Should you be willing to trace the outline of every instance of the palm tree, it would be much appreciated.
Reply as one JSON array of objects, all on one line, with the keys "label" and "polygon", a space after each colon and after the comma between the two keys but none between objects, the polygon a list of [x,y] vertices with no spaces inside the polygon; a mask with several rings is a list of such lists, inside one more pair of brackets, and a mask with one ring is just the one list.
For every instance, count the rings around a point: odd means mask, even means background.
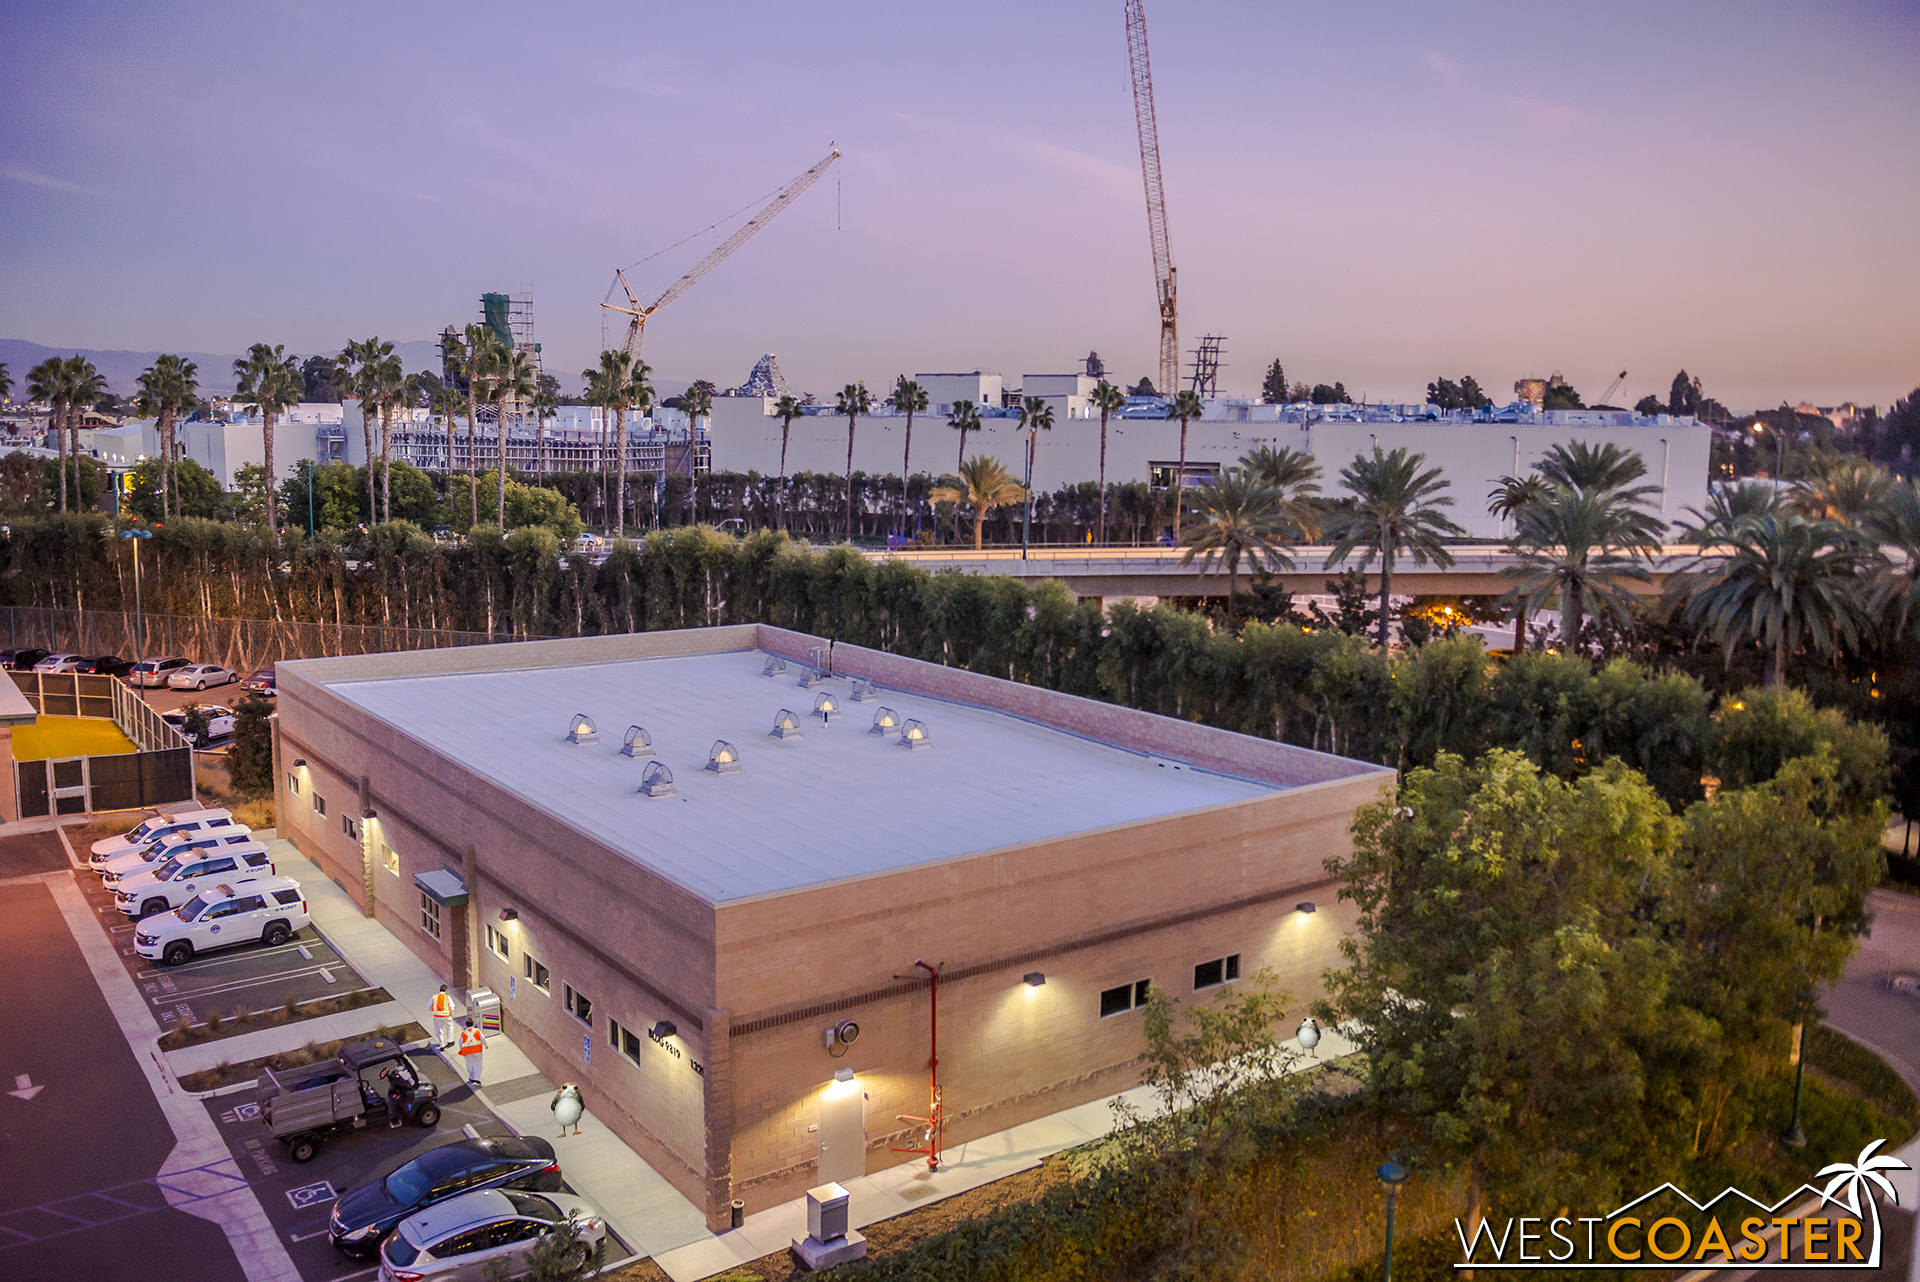
[{"label": "palm tree", "polygon": [[275,496],[274,429],[276,416],[300,402],[304,392],[304,380],[295,358],[285,355],[283,346],[258,343],[250,347],[248,355],[234,362],[238,399],[253,401],[262,416],[264,461],[266,477],[266,509],[270,535],[277,542],[278,532]]},{"label": "palm tree", "polygon": [[932,502],[949,502],[971,506],[974,516],[975,549],[983,549],[983,526],[988,512],[993,508],[1022,502],[1026,495],[1025,489],[1015,481],[998,460],[987,456],[977,456],[960,464],[959,473],[962,487],[935,487],[928,496]]},{"label": "palm tree", "polygon": [[446,432],[448,452],[446,466],[447,499],[450,509],[453,496],[452,492],[456,440],[455,423],[458,417],[468,412],[469,400],[452,384],[443,384],[433,393],[431,411],[441,419]]},{"label": "palm tree", "polygon": [[28,393],[31,400],[47,403],[49,407],[49,434],[54,436],[59,459],[59,510],[66,511],[66,477],[64,452],[63,417],[68,398],[66,370],[63,358],[51,357],[34,366],[28,373]]},{"label": "palm tree", "polygon": [[1781,493],[1771,485],[1749,482],[1742,482],[1729,487],[1717,487],[1711,490],[1705,509],[1685,509],[1698,521],[1697,525],[1683,527],[1682,537],[1704,549],[1731,541],[1742,523],[1780,514],[1784,507]]},{"label": "palm tree", "polygon": [[531,406],[536,418],[537,430],[536,453],[536,468],[543,481],[548,472],[545,424],[548,419],[557,415],[558,399],[544,383],[532,398]]},{"label": "palm tree", "polygon": [[928,395],[923,386],[901,374],[898,378],[890,399],[896,410],[903,410],[907,415],[902,477],[904,506],[910,475],[911,436],[914,413],[927,410],[929,403]]},{"label": "palm tree", "polygon": [[790,427],[792,420],[803,415],[803,406],[799,400],[790,394],[781,397],[774,406],[774,414],[782,420],[782,433],[778,489],[776,495],[776,525],[782,532],[786,531],[785,505],[786,489],[786,461]]},{"label": "palm tree", "polygon": [[162,458],[160,475],[163,518],[170,516],[177,503],[177,482],[171,475],[177,451],[174,447],[174,431],[179,413],[198,400],[197,365],[176,355],[162,354],[138,379],[141,390],[137,410],[144,416],[155,417]]},{"label": "palm tree", "polygon": [[[1841,1163],[1830,1164],[1816,1173],[1816,1178],[1834,1176],[1824,1191],[1824,1198],[1844,1204],[1855,1217],[1861,1216],[1861,1192],[1866,1189],[1865,1203],[1873,1224],[1872,1258],[1862,1267],[1877,1268],[1880,1262],[1881,1226],[1878,1214],[1878,1203],[1867,1186],[1872,1183],[1892,1205],[1898,1202],[1896,1187],[1880,1172],[1910,1169],[1906,1163],[1897,1158],[1875,1153],[1887,1141],[1879,1139],[1867,1145],[1853,1164]],[[1835,1198],[1835,1193],[1844,1188],[1845,1198]]]},{"label": "palm tree", "polygon": [[0,362],[0,403],[10,403],[11,393],[13,385],[8,367],[5,362]]},{"label": "palm tree", "polygon": [[[1920,490],[1913,479],[1889,485],[1880,508],[1867,522],[1867,534],[1881,550],[1868,589],[1869,599],[1876,610],[1884,612],[1894,632],[1909,631],[1920,638]],[[1883,554],[1889,545],[1903,554],[1897,566]]]},{"label": "palm tree", "polygon": [[379,406],[381,421],[381,522],[390,522],[390,447],[393,417],[396,410],[404,407],[410,410],[417,395],[418,381],[405,374],[398,356],[388,356],[377,364],[373,374],[375,397]]},{"label": "palm tree", "polygon": [[[623,350],[606,350],[601,353],[599,365],[583,371],[589,403],[602,408],[608,430],[618,421],[614,439],[624,438],[624,417],[630,402],[630,385],[634,358]],[[624,523],[616,525],[612,519],[612,504],[606,503],[605,508],[608,515],[607,534],[612,537],[616,529],[624,530]]]},{"label": "palm tree", "polygon": [[1587,491],[1618,490],[1632,500],[1640,500],[1659,493],[1659,487],[1650,485],[1627,488],[1646,473],[1645,461],[1639,453],[1609,442],[1596,447],[1579,441],[1569,443],[1550,445],[1535,469],[1549,483]]},{"label": "palm tree", "polygon": [[1285,544],[1298,527],[1282,510],[1280,491],[1246,469],[1229,468],[1209,487],[1202,487],[1196,500],[1196,515],[1206,518],[1187,532],[1181,566],[1189,565],[1200,555],[1203,573],[1210,573],[1217,562],[1224,562],[1229,577],[1228,612],[1237,618],[1237,576],[1242,558],[1249,560],[1253,569],[1272,568],[1291,569],[1293,563]]},{"label": "palm tree", "polygon": [[1026,455],[1026,470],[1024,486],[1027,492],[1022,531],[1022,553],[1024,558],[1028,546],[1032,513],[1032,474],[1037,444],[1037,435],[1040,430],[1051,430],[1054,422],[1054,411],[1045,399],[1037,396],[1025,397],[1019,412],[1021,425],[1028,431],[1029,439]]},{"label": "palm tree", "polygon": [[1189,389],[1179,393],[1174,399],[1172,407],[1172,417],[1177,418],[1181,424],[1178,467],[1174,479],[1174,539],[1179,542],[1181,534],[1181,521],[1188,427],[1190,420],[1201,418],[1204,411],[1202,403],[1196,391]]},{"label": "palm tree", "polygon": [[1096,544],[1104,546],[1107,502],[1107,489],[1105,481],[1105,466],[1109,417],[1123,407],[1126,397],[1120,389],[1102,378],[1089,398],[1090,402],[1100,413],[1100,433],[1098,487],[1099,495],[1095,539]]},{"label": "palm tree", "polygon": [[393,357],[394,345],[374,337],[363,341],[350,341],[334,361],[346,376],[346,386],[360,401],[369,494],[369,523],[377,523],[379,514],[378,494],[375,488],[373,418],[380,402],[382,387],[382,363]]},{"label": "palm tree", "polygon": [[966,435],[971,431],[979,430],[981,426],[981,418],[974,402],[962,399],[954,402],[949,418],[949,425],[960,432],[960,442],[957,466],[963,466],[965,461]]},{"label": "palm tree", "polygon": [[1444,568],[1455,562],[1441,541],[1444,536],[1463,536],[1465,531],[1437,510],[1454,502],[1440,492],[1450,487],[1438,468],[1420,471],[1427,458],[1424,454],[1409,455],[1404,446],[1384,455],[1376,443],[1371,459],[1359,454],[1340,474],[1343,485],[1354,497],[1351,503],[1336,507],[1325,520],[1325,534],[1334,541],[1324,566],[1329,569],[1359,547],[1364,549],[1359,566],[1363,571],[1377,553],[1382,558],[1378,643],[1384,650],[1388,641],[1392,570],[1396,552],[1405,549],[1417,566],[1432,561]]},{"label": "palm tree", "polygon": [[470,493],[470,525],[478,526],[477,490],[477,441],[476,420],[478,404],[484,399],[483,373],[499,340],[495,332],[481,323],[469,322],[462,333],[446,346],[449,359],[458,364],[467,379],[469,392],[466,406]]},{"label": "palm tree", "polygon": [[68,396],[67,419],[74,478],[75,510],[79,510],[81,500],[79,443],[78,438],[80,417],[84,410],[94,407],[107,390],[107,381],[89,361],[76,355],[65,360]]},{"label": "palm tree", "polygon": [[1811,477],[1796,486],[1790,502],[1794,510],[1813,519],[1831,519],[1858,531],[1883,507],[1894,482],[1887,472],[1856,456],[1831,453],[1810,460]]},{"label": "palm tree", "polygon": [[[1552,485],[1536,472],[1521,476],[1506,475],[1499,478],[1495,489],[1488,494],[1488,513],[1504,522],[1516,520],[1520,512],[1531,505],[1545,501],[1552,492]],[[1516,603],[1514,613],[1514,630],[1513,653],[1517,655],[1524,650],[1527,613],[1524,603]]]},{"label": "palm tree", "polygon": [[850,543],[853,539],[853,519],[854,497],[851,481],[855,429],[858,415],[871,413],[872,404],[871,395],[862,383],[845,385],[837,397],[835,414],[848,416],[849,427],[846,478],[846,507],[845,536]]},{"label": "palm tree", "polygon": [[[1630,514],[1633,507],[1620,501],[1618,490],[1587,491],[1556,484],[1545,498],[1522,506],[1515,511],[1516,531],[1510,544],[1520,559],[1505,572],[1519,580],[1507,595],[1521,621],[1544,600],[1559,598],[1562,642],[1575,647],[1587,608],[1623,620],[1631,616],[1631,595],[1623,585],[1627,581],[1650,582],[1649,572],[1641,565]],[[1516,623],[1516,654],[1521,644],[1521,626]]]},{"label": "palm tree", "polygon": [[[631,407],[634,411],[643,416],[649,415],[654,407],[655,390],[650,380],[651,367],[636,357],[630,382]],[[626,437],[623,431],[619,439],[618,488],[618,510],[619,528],[624,531],[625,510],[624,506],[628,451]]]},{"label": "palm tree", "polygon": [[1305,541],[1316,537],[1317,527],[1323,504],[1319,498],[1319,482],[1322,472],[1320,464],[1309,454],[1291,447],[1262,446],[1242,458],[1241,467],[1276,491],[1280,514],[1297,529],[1297,537]]},{"label": "palm tree", "polygon": [[710,415],[712,402],[710,384],[697,380],[681,396],[682,408],[687,414],[689,431],[687,460],[688,464],[689,490],[689,524],[697,524],[697,482],[696,471],[697,449],[697,427],[699,417]]},{"label": "palm tree", "polygon": [[536,370],[530,352],[497,346],[487,372],[487,386],[496,407],[497,421],[497,520],[501,529],[505,530],[505,504],[507,469],[507,405],[510,400],[528,401],[538,389]]},{"label": "palm tree", "polygon": [[1853,594],[1863,546],[1857,534],[1834,521],[1811,521],[1796,515],[1770,515],[1740,523],[1730,541],[1734,550],[1716,574],[1691,594],[1686,617],[1712,633],[1721,646],[1750,637],[1772,653],[1765,684],[1770,688],[1784,681],[1786,652],[1804,643],[1822,656],[1830,652],[1836,634],[1856,645],[1858,608]]}]

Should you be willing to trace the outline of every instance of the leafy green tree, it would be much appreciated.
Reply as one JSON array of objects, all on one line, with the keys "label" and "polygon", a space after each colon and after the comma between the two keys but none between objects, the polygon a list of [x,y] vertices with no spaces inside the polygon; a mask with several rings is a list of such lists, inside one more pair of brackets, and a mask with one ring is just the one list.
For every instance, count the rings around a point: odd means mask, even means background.
[{"label": "leafy green tree", "polygon": [[1766,680],[1770,687],[1784,682],[1786,655],[1803,645],[1823,656],[1832,652],[1836,638],[1853,647],[1859,643],[1859,610],[1856,593],[1862,549],[1857,534],[1832,521],[1809,521],[1797,516],[1769,516],[1741,523],[1732,536],[1733,553],[1693,591],[1687,605],[1685,618],[1713,636],[1723,648],[1752,639],[1771,655]]},{"label": "leafy green tree", "polygon": [[231,785],[239,792],[256,794],[269,792],[273,789],[272,736],[270,719],[275,709],[270,702],[256,694],[248,693],[235,705],[236,725],[233,741],[226,762]]},{"label": "leafy green tree", "polygon": [[1720,778],[1722,788],[1730,790],[1761,785],[1776,777],[1789,761],[1825,754],[1832,763],[1834,797],[1850,812],[1866,812],[1886,794],[1889,780],[1889,745],[1885,732],[1877,727],[1852,723],[1836,709],[1816,709],[1805,692],[1784,686],[1745,691],[1720,706],[1720,736],[1709,752],[1708,767]]},{"label": "leafy green tree", "polygon": [[1439,510],[1452,505],[1454,500],[1441,492],[1450,487],[1438,468],[1420,470],[1427,457],[1399,447],[1387,455],[1375,444],[1372,459],[1360,454],[1341,473],[1342,484],[1354,497],[1352,502],[1332,509],[1323,522],[1324,535],[1333,541],[1325,567],[1330,568],[1359,548],[1363,552],[1358,568],[1364,570],[1377,554],[1381,559],[1379,646],[1384,650],[1388,643],[1392,571],[1396,554],[1405,550],[1418,566],[1431,561],[1445,568],[1455,563],[1442,538],[1466,533]]},{"label": "leafy green tree", "polygon": [[1411,771],[1397,797],[1364,806],[1355,814],[1353,852],[1325,862],[1359,912],[1358,930],[1342,942],[1345,969],[1329,973],[1324,1017],[1358,1020],[1354,1035],[1366,1053],[1368,1087],[1378,1101],[1417,1118],[1437,1156],[1459,1154],[1468,1164],[1466,1232],[1475,1234],[1487,1199],[1506,1204],[1607,1204],[1666,1121],[1642,1103],[1648,1064],[1704,1035],[1666,1000],[1678,959],[1661,920],[1643,909],[1669,893],[1674,880],[1681,826],[1643,780],[1616,760],[1569,784],[1545,775],[1519,754],[1500,748],[1470,766],[1453,753],[1439,753],[1432,768]]},{"label": "leafy green tree", "polygon": [[1103,378],[1097,384],[1089,398],[1090,404],[1100,412],[1100,434],[1098,476],[1099,503],[1096,521],[1095,543],[1105,546],[1107,508],[1106,459],[1109,418],[1123,407],[1125,399],[1121,390]]},{"label": "leafy green tree", "polygon": [[229,510],[232,518],[243,524],[266,524],[269,499],[274,489],[267,483],[267,473],[264,465],[249,463],[236,468],[233,488],[228,497]]},{"label": "leafy green tree", "polygon": [[[274,475],[274,427],[277,416],[298,404],[304,394],[304,381],[292,357],[286,356],[282,345],[253,344],[247,356],[233,362],[237,383],[236,398],[254,403],[262,418],[265,474],[270,478]],[[278,519],[272,503],[264,501],[273,491],[269,480],[263,487],[262,514],[273,537],[278,538]]]},{"label": "leafy green tree", "polygon": [[933,503],[949,502],[970,507],[974,516],[974,541],[976,550],[983,549],[983,529],[987,514],[994,508],[1024,502],[1027,493],[998,460],[988,456],[977,456],[960,464],[960,487],[937,486],[928,496]]},{"label": "leafy green tree", "polygon": [[1281,404],[1287,402],[1289,386],[1281,362],[1277,357],[1269,367],[1264,377],[1262,387],[1262,402],[1268,404]]},{"label": "leafy green tree", "polygon": [[1477,410],[1489,404],[1490,400],[1472,376],[1463,376],[1458,383],[1442,378],[1428,384],[1426,391],[1427,400],[1443,411],[1463,409]]},{"label": "leafy green tree", "polygon": [[224,496],[217,477],[192,459],[182,457],[172,468],[174,493],[171,515],[163,511],[164,461],[160,459],[143,459],[130,470],[126,507],[142,519],[151,522],[183,517],[217,520],[224,515]]},{"label": "leafy green tree", "polygon": [[1179,458],[1172,486],[1173,506],[1173,534],[1176,542],[1180,541],[1183,505],[1183,496],[1189,422],[1203,417],[1204,407],[1196,391],[1186,389],[1175,395],[1171,409],[1171,416],[1180,422]]},{"label": "leafy green tree", "polygon": [[[509,479],[506,486],[507,531],[537,526],[552,528],[561,543],[570,544],[577,538],[584,527],[577,508],[558,491],[547,487],[530,485]],[[499,486],[496,474],[491,470],[482,477],[484,484]]]},{"label": "leafy green tree", "polygon": [[1650,394],[1641,398],[1634,406],[1634,413],[1645,416],[1655,416],[1667,412],[1667,406],[1656,396]]},{"label": "leafy green tree", "polygon": [[1311,390],[1307,399],[1315,405],[1333,404],[1351,404],[1351,398],[1341,381],[1332,385],[1316,384]]},{"label": "leafy green tree", "polygon": [[1556,379],[1550,380],[1546,388],[1542,405],[1542,410],[1585,409],[1581,395],[1570,385]]},{"label": "leafy green tree", "polygon": [[1690,378],[1683,368],[1672,381],[1666,411],[1674,416],[1698,414],[1702,405],[1702,384],[1698,378]]},{"label": "leafy green tree", "polygon": [[871,413],[872,396],[862,383],[846,384],[837,395],[835,410],[836,415],[844,415],[848,421],[848,445],[846,475],[845,539],[851,543],[854,535],[853,517],[854,507],[854,492],[852,467],[855,431],[858,415]]},{"label": "leafy green tree", "polygon": [[337,403],[344,399],[347,392],[341,382],[339,368],[334,358],[321,355],[312,355],[301,362],[302,398],[305,402],[318,403]]},{"label": "leafy green tree", "polygon": [[1326,580],[1324,586],[1327,594],[1334,597],[1334,611],[1330,615],[1316,602],[1309,607],[1316,626],[1337,631],[1347,637],[1362,637],[1379,622],[1381,615],[1373,606],[1374,599],[1367,587],[1363,570],[1353,569],[1344,572],[1335,579]]},{"label": "leafy green tree", "polygon": [[[590,1247],[582,1238],[579,1224],[571,1218],[563,1218],[549,1231],[543,1234],[532,1248],[514,1260],[511,1276],[523,1282],[568,1282],[597,1275],[605,1262],[608,1241],[604,1235]],[[486,1282],[506,1282],[510,1275],[508,1260],[494,1260],[483,1271]]]},{"label": "leafy green tree", "polygon": [[329,529],[343,531],[354,529],[367,521],[365,501],[368,492],[361,479],[360,470],[341,461],[321,466],[304,459],[297,462],[290,477],[279,486],[281,505],[293,521],[304,524],[311,518],[312,533],[316,535]]},{"label": "leafy green tree", "polygon": [[786,533],[788,527],[786,516],[787,478],[786,461],[791,422],[805,413],[802,403],[790,393],[779,398],[774,407],[773,413],[781,419],[782,431],[778,488],[776,492],[776,528]]},{"label": "leafy green tree", "polygon": [[1298,535],[1298,528],[1282,511],[1279,492],[1263,480],[1242,469],[1227,469],[1210,485],[1197,491],[1193,509],[1200,520],[1186,531],[1181,566],[1200,558],[1203,573],[1211,573],[1217,564],[1224,564],[1228,575],[1228,609],[1231,616],[1238,618],[1238,575],[1243,558],[1255,571],[1291,569],[1293,562],[1288,550],[1290,539]]},{"label": "leafy green tree", "polygon": [[[175,435],[179,415],[193,406],[199,397],[196,364],[176,355],[163,354],[139,377],[140,393],[138,404],[140,414],[156,418],[162,459],[170,461],[178,458]],[[180,506],[178,479],[171,467],[161,471],[160,511],[163,519]]]}]

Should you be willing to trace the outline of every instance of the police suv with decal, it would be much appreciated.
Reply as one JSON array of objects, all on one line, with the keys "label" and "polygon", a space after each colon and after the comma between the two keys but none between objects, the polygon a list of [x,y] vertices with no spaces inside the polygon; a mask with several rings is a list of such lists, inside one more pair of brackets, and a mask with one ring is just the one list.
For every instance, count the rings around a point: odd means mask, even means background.
[{"label": "police suv with decal", "polygon": [[311,921],[298,881],[286,876],[269,876],[234,884],[221,883],[202,890],[177,910],[142,919],[135,933],[136,951],[143,957],[171,965],[185,964],[198,953],[256,942],[272,947],[284,944]]},{"label": "police suv with decal", "polygon": [[130,917],[141,918],[180,907],[200,891],[222,884],[235,886],[275,875],[275,867],[263,843],[249,842],[238,845],[186,852],[157,869],[122,879],[115,887],[115,906]]}]

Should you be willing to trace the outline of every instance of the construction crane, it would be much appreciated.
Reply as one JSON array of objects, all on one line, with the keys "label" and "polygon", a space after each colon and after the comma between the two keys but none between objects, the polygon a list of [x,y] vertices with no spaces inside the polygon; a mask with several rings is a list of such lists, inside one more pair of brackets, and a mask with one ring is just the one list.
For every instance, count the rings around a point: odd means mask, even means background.
[{"label": "construction crane", "polygon": [[624,351],[638,359],[647,321],[662,308],[682,296],[813,185],[841,155],[835,144],[826,157],[804,172],[780,191],[750,219],[685,273],[673,282],[649,305],[643,307],[625,274],[625,269],[616,269],[617,282],[626,295],[629,306],[603,300],[602,307],[630,317]]},{"label": "construction crane", "polygon": [[1148,217],[1160,317],[1159,380],[1155,387],[1162,395],[1172,396],[1178,385],[1178,350],[1176,304],[1176,277],[1170,247],[1160,161],[1143,0],[1125,0],[1125,18]]},{"label": "construction crane", "polygon": [[1629,372],[1623,369],[1605,392],[1594,403],[1594,408],[1607,405],[1616,390],[1620,387]]}]

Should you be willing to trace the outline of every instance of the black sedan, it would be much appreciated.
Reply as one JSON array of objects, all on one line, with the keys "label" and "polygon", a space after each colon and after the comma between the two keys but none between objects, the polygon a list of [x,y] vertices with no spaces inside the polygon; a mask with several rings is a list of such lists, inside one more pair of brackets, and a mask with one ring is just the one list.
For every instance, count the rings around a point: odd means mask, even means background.
[{"label": "black sedan", "polygon": [[133,661],[112,655],[102,655],[83,662],[79,669],[83,672],[112,676],[124,676],[132,669]]},{"label": "black sedan", "polygon": [[429,1206],[472,1191],[501,1188],[540,1192],[561,1191],[562,1178],[552,1145],[541,1138],[504,1136],[460,1140],[424,1153],[382,1178],[344,1193],[337,1200],[328,1225],[332,1244],[352,1256],[374,1255],[382,1240],[401,1220]]},{"label": "black sedan", "polygon": [[23,648],[11,650],[0,651],[0,665],[17,671],[32,671],[35,664],[49,655],[50,651],[34,648]]}]

